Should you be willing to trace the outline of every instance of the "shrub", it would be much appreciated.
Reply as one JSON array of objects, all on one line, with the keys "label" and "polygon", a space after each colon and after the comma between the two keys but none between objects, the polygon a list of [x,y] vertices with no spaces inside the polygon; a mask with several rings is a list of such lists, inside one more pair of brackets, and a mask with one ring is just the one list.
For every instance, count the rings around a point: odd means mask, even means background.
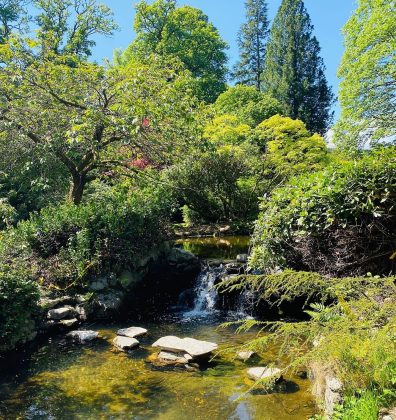
[{"label": "shrub", "polygon": [[211,223],[243,220],[247,223],[251,222],[257,217],[258,209],[258,196],[263,193],[264,184],[260,178],[260,171],[256,168],[260,165],[257,150],[252,146],[246,144],[239,146],[221,146],[214,150],[199,154],[194,154],[188,158],[180,165],[168,172],[167,178],[171,183],[181,205],[187,205],[190,210],[188,215],[194,215],[193,220],[201,220]]},{"label": "shrub", "polygon": [[19,342],[26,340],[34,330],[34,318],[37,308],[37,304],[39,296],[37,284],[31,280],[28,272],[10,270],[6,267],[0,266],[0,273],[0,351],[4,351],[12,348]]},{"label": "shrub", "polygon": [[394,263],[396,244],[395,220],[396,198],[396,150],[392,147],[376,152],[369,153],[360,160],[346,163],[335,163],[322,171],[292,179],[288,185],[274,191],[270,200],[262,203],[260,216],[256,224],[253,240],[252,266],[265,271],[278,267],[286,267],[309,270],[331,275],[360,275],[369,272],[376,274],[389,274],[394,268]]},{"label": "shrub", "polygon": [[241,121],[251,127],[255,127],[260,123],[276,114],[283,114],[283,108],[279,102],[279,101],[267,94],[263,94],[253,87],[249,86],[237,85],[236,87],[231,87],[225,92],[220,95],[214,104],[214,108],[216,115],[228,114],[237,117]]},{"label": "shrub", "polygon": [[133,269],[139,267],[140,261],[155,247],[161,245],[167,237],[169,219],[172,209],[172,197],[163,189],[149,189],[135,190],[128,187],[103,190],[86,203],[78,206],[68,203],[43,209],[40,214],[34,215],[27,221],[22,222],[14,229],[7,231],[0,243],[0,259],[10,265],[21,264],[37,267],[36,278],[40,277],[45,284],[53,284],[63,287],[69,287],[73,285],[82,285],[87,276],[105,271],[117,271],[123,269]]}]

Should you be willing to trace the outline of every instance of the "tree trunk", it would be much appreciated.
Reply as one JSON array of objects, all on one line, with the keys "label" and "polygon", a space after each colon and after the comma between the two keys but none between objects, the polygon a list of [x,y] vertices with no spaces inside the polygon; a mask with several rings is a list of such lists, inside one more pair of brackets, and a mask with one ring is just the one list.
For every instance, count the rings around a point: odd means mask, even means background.
[{"label": "tree trunk", "polygon": [[87,182],[87,178],[85,174],[77,174],[73,175],[69,193],[69,198],[75,205],[79,205],[81,203],[83,195],[84,190]]}]

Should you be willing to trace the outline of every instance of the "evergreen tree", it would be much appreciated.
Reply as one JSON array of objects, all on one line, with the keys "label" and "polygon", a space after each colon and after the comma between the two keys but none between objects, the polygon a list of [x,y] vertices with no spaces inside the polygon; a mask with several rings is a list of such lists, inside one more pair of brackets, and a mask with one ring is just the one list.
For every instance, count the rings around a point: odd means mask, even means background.
[{"label": "evergreen tree", "polygon": [[266,0],[246,0],[245,4],[247,21],[242,26],[238,36],[238,42],[240,53],[240,61],[235,65],[233,76],[239,83],[251,86],[255,86],[258,90],[261,90],[261,78],[264,65],[266,44],[269,32],[268,8]]},{"label": "evergreen tree", "polygon": [[272,26],[266,52],[266,59],[262,78],[264,90],[282,103],[290,117],[303,120],[311,132],[325,133],[332,119],[331,107],[334,101],[334,97],[325,77],[325,68],[323,60],[320,56],[320,49],[319,42],[313,34],[313,26],[307,11],[302,0],[283,0]]}]

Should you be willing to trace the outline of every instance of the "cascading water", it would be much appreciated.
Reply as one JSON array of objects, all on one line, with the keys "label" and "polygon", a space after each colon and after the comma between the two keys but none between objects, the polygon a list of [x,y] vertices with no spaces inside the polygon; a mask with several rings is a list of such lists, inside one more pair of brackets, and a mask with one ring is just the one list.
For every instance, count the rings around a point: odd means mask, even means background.
[{"label": "cascading water", "polygon": [[212,267],[208,266],[202,270],[197,279],[197,284],[195,288],[195,296],[192,310],[185,313],[184,316],[189,318],[194,317],[202,317],[207,316],[215,311],[218,295],[214,286],[218,278],[225,273],[225,269],[222,265],[219,267]]}]

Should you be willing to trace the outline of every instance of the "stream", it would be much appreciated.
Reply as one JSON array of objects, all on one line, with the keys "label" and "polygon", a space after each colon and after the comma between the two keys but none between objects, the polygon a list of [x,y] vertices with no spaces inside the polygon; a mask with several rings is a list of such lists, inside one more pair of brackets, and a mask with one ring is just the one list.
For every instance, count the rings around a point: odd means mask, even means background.
[{"label": "stream", "polygon": [[[310,382],[297,376],[287,376],[288,387],[285,393],[264,393],[258,389],[248,392],[253,383],[246,376],[247,367],[262,366],[275,362],[280,367],[286,360],[276,360],[276,347],[272,348],[246,362],[235,359],[236,351],[222,352],[232,346],[239,346],[256,336],[256,331],[236,334],[235,327],[218,328],[223,322],[241,319],[246,315],[241,311],[223,313],[215,308],[216,295],[212,288],[215,276],[209,267],[199,274],[197,279],[193,306],[185,309],[176,308],[158,319],[139,322],[133,320],[105,325],[94,324],[87,327],[100,332],[101,338],[87,345],[73,344],[60,335],[40,340],[5,366],[0,367],[0,419],[142,419],[181,420],[185,419],[236,420],[270,420],[307,419],[317,412],[310,390]],[[148,356],[156,351],[150,345],[159,338],[167,335],[194,338],[218,343],[220,352],[215,359],[195,371],[188,371],[183,368],[155,367],[147,361]],[[204,258],[233,259],[239,253],[247,252],[248,239],[242,237],[227,238],[189,239],[178,244]],[[140,339],[140,348],[128,354],[115,351],[111,343],[118,329],[133,326],[147,327],[149,334]]]}]

